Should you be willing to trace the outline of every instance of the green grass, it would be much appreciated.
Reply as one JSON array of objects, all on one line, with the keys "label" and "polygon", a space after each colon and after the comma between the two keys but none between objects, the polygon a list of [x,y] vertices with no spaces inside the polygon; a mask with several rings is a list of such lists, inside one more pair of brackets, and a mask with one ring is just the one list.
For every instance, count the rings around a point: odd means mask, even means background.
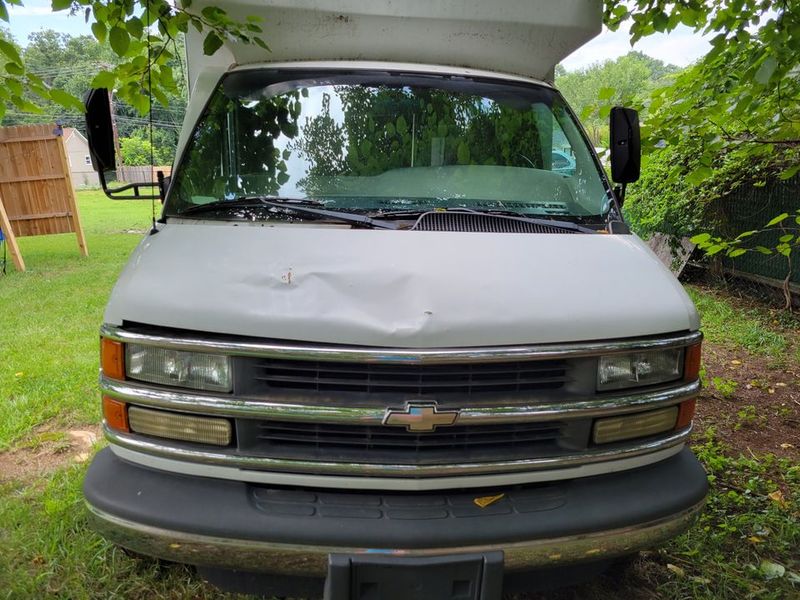
[{"label": "green grass", "polygon": [[78,200],[89,253],[87,258],[79,254],[75,234],[19,238],[19,245],[28,270],[19,274],[9,263],[6,276],[0,275],[0,348],[2,355],[0,370],[0,450],[27,434],[37,425],[49,421],[60,428],[73,422],[97,422],[97,340],[104,307],[114,282],[128,256],[143,235],[124,232],[131,230],[145,231],[149,224],[151,209],[149,201],[109,201],[98,191],[80,192]]},{"label": "green grass", "polygon": [[[680,567],[658,585],[663,598],[688,598],[714,600],[731,600],[744,598],[781,599],[800,598],[800,526],[797,521],[800,510],[800,467],[787,460],[768,455],[757,457],[733,456],[715,439],[714,430],[709,430],[704,442],[694,446],[694,450],[708,472],[712,488],[705,510],[696,526],[662,550],[662,562]],[[783,576],[770,578],[770,564],[784,568]]]},{"label": "green grass", "polygon": [[[21,274],[10,269],[0,280],[0,447],[31,454],[64,442],[63,429],[99,422],[97,343],[103,308],[116,277],[142,234],[124,233],[132,229],[143,231],[149,227],[150,203],[138,201],[109,201],[98,192],[81,192],[79,200],[90,253],[89,258],[80,257],[74,235],[24,238],[19,242],[29,270]],[[711,431],[696,450],[711,475],[712,485],[709,507],[696,528],[636,563],[632,575],[600,580],[562,597],[599,598],[727,599],[741,598],[800,599],[800,584],[792,580],[800,569],[800,468],[767,456],[740,458],[721,446]],[[88,529],[80,488],[85,468],[84,464],[70,464],[49,475],[33,473],[25,479],[0,484],[0,598],[220,598],[214,589],[202,583],[189,568],[129,557]],[[740,309],[733,300],[708,290],[690,290],[702,313],[707,340],[769,357],[781,356],[792,344],[793,319],[756,308]],[[783,576],[769,579],[770,569],[760,565],[775,563],[784,568]],[[779,489],[784,494],[780,503],[769,496]]]},{"label": "green grass", "polygon": [[713,343],[744,348],[753,354],[769,356],[775,358],[780,358],[787,348],[787,338],[780,330],[795,328],[800,331],[800,322],[793,317],[780,314],[779,319],[765,308],[755,307],[746,309],[736,306],[735,301],[716,292],[689,287],[688,291],[702,317],[702,327],[706,340]]}]

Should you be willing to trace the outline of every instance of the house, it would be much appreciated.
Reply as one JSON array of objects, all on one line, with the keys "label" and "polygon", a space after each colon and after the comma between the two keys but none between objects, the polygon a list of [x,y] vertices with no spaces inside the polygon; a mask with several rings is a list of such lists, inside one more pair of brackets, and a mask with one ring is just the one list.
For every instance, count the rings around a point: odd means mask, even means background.
[{"label": "house", "polygon": [[91,158],[87,139],[81,132],[74,128],[66,127],[63,130],[64,145],[70,168],[74,188],[99,186],[100,185],[98,176],[92,166]]}]

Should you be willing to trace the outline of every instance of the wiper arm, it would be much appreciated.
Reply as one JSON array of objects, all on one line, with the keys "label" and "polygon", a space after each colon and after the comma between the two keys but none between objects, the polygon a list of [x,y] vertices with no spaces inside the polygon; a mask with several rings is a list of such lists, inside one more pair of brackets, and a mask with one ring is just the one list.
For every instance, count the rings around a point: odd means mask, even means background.
[{"label": "wiper arm", "polygon": [[462,209],[466,211],[479,214],[488,214],[502,216],[529,223],[544,226],[548,226],[585,233],[596,234],[597,230],[582,226],[576,223],[547,217],[543,218],[539,217],[530,217],[521,213],[509,210],[495,209],[478,210],[474,209]]},{"label": "wiper arm", "polygon": [[179,213],[178,216],[184,216],[224,210],[231,208],[245,208],[268,207],[344,222],[360,224],[375,228],[388,229],[399,229],[396,223],[380,221],[365,215],[331,210],[317,207],[324,206],[324,203],[314,200],[303,200],[265,196],[246,196],[230,200],[222,200],[191,207]]}]

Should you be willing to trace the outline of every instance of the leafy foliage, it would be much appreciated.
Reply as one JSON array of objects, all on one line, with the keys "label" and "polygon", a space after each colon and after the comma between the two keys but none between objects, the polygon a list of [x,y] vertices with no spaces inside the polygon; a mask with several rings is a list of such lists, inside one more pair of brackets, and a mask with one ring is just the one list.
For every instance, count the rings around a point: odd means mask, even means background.
[{"label": "leafy foliage", "polygon": [[[191,10],[191,0],[181,0],[173,4],[167,0],[51,0],[53,12],[64,11],[83,15],[87,23],[93,21],[91,28],[94,38],[101,44],[108,44],[118,61],[97,73],[91,81],[91,87],[114,89],[117,96],[142,114],[148,112],[153,97],[163,106],[169,106],[169,94],[177,94],[179,84],[172,69],[177,53],[176,39],[192,27],[205,35],[203,47],[207,56],[215,53],[227,39],[256,44],[268,50],[267,44],[259,37],[261,30],[258,17],[249,17],[243,22],[232,19],[224,9],[217,7],[206,7],[199,11]],[[0,35],[0,119],[9,104],[25,112],[41,112],[40,103],[53,102],[71,110],[83,112],[83,104],[73,93],[51,85],[35,74],[14,44]],[[9,22],[8,5],[22,6],[22,0],[0,0],[0,20]],[[33,94],[34,100],[29,99],[28,93]]]},{"label": "leafy foliage", "polygon": [[163,131],[154,128],[152,145],[146,129],[136,129],[132,136],[120,138],[120,145],[122,164],[129,166],[154,165],[168,165],[172,163],[173,157],[173,149],[169,143],[165,143]]},{"label": "leafy foliage", "polygon": [[608,118],[611,106],[641,104],[653,89],[669,83],[672,75],[680,71],[678,67],[650,57],[640,52],[633,51],[614,60],[606,60],[568,73],[561,64],[556,67],[555,77],[557,86],[580,117],[594,145],[606,147],[608,143]]},{"label": "leafy foliage", "polygon": [[[650,154],[642,184],[632,190],[627,212],[645,233],[655,229],[683,235],[716,229],[705,209],[709,202],[725,196],[744,182],[761,184],[773,176],[788,180],[800,171],[800,52],[800,11],[795,3],[778,0],[636,0],[631,2],[605,0],[605,22],[612,30],[630,22],[631,43],[656,32],[669,32],[681,25],[712,36],[709,54],[679,74],[671,85],[655,89],[640,105],[647,116],[643,129],[644,144]],[[799,247],[786,231],[773,248],[748,246],[749,239],[764,229],[742,232],[733,240],[707,233],[694,239],[712,255],[723,251],[731,258],[749,251],[776,252],[788,257]],[[686,212],[665,205],[677,201]],[[765,229],[778,225],[778,221],[765,225]]]}]

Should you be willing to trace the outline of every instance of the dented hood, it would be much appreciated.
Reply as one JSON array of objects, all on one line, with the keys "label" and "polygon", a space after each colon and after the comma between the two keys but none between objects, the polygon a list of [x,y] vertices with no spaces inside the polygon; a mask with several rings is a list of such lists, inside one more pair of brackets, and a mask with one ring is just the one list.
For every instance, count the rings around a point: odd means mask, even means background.
[{"label": "dented hood", "polygon": [[699,319],[691,302],[676,279],[638,238],[632,235],[555,234],[505,234],[364,230],[319,226],[265,226],[229,223],[197,224],[173,223],[142,239],[112,292],[105,316],[106,323],[121,325],[123,321],[191,330],[277,339],[374,346],[430,348],[568,342],[631,337],[698,329]]}]

